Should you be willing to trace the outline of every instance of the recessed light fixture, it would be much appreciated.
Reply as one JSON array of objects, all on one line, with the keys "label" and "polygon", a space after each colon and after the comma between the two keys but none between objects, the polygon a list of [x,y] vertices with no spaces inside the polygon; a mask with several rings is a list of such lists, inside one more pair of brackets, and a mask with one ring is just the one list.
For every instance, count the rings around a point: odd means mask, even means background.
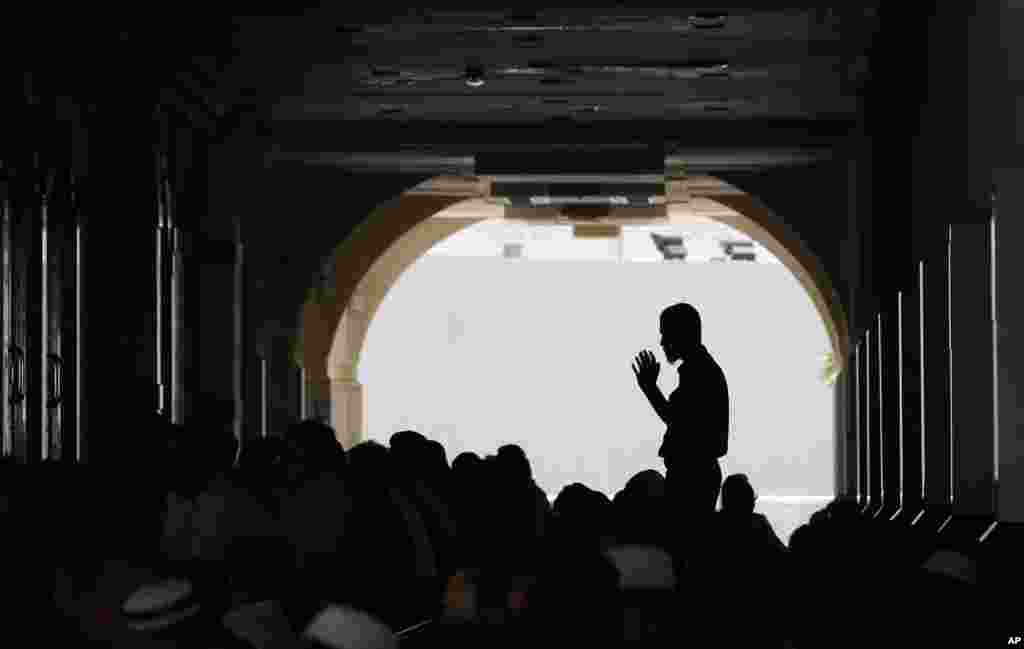
[{"label": "recessed light fixture", "polygon": [[698,12],[689,17],[688,21],[691,26],[698,29],[716,29],[724,27],[727,22],[728,15],[724,13],[710,12]]},{"label": "recessed light fixture", "polygon": [[468,87],[480,87],[485,84],[483,67],[477,65],[469,65],[466,69],[465,80]]},{"label": "recessed light fixture", "polygon": [[697,70],[698,75],[703,77],[714,76],[728,76],[730,73],[730,67],[728,63],[716,63],[714,64],[710,64],[698,67]]}]

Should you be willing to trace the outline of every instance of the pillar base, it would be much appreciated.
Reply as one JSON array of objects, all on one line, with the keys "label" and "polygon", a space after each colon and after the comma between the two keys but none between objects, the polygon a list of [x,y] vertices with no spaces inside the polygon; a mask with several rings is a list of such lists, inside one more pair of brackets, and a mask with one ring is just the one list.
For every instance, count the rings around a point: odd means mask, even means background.
[{"label": "pillar base", "polygon": [[954,515],[938,535],[937,539],[940,545],[951,549],[955,549],[966,554],[976,554],[980,546],[979,540],[992,524],[995,519],[985,516],[972,516]]},{"label": "pillar base", "polygon": [[927,534],[937,534],[951,516],[952,510],[950,505],[935,505],[929,504],[924,506],[923,513],[913,523],[914,529]]},{"label": "pillar base", "polygon": [[[980,582],[987,587],[1002,584],[1008,587],[1020,584],[1024,574],[1024,558],[1020,551],[1024,544],[1024,522],[1007,522],[997,521],[994,529],[979,543]],[[1012,592],[1004,590],[1001,592]]]},{"label": "pillar base", "polygon": [[332,380],[331,385],[331,413],[332,425],[339,443],[347,450],[363,440],[365,433],[365,387],[355,380]]},{"label": "pillar base", "polygon": [[894,502],[890,503],[884,503],[877,511],[875,515],[875,519],[882,522],[889,522],[900,510],[900,506],[898,502]]},{"label": "pillar base", "polygon": [[861,517],[866,520],[875,520],[884,507],[883,503],[869,501],[867,505],[861,510]]},{"label": "pillar base", "polygon": [[899,510],[895,516],[890,519],[891,524],[900,528],[910,528],[919,515],[923,515],[924,508],[921,503],[908,504],[903,505]]}]

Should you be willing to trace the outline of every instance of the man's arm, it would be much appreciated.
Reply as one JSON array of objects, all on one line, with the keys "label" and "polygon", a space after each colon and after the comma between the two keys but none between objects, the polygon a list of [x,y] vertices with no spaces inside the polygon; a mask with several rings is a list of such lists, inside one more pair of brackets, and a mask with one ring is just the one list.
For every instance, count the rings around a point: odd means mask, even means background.
[{"label": "man's arm", "polygon": [[663,394],[659,386],[656,384],[646,385],[642,387],[642,391],[648,399],[660,419],[667,425],[671,425],[670,407],[669,402]]}]

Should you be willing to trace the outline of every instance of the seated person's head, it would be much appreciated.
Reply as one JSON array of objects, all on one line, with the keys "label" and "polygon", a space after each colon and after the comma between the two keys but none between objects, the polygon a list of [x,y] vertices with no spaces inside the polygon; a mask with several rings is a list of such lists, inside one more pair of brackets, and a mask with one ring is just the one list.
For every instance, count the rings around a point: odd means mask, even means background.
[{"label": "seated person's head", "polygon": [[723,484],[721,493],[722,501],[722,511],[728,514],[753,514],[756,498],[753,489],[746,474],[732,474],[726,478]]},{"label": "seated person's head", "polygon": [[420,433],[410,430],[395,432],[390,438],[389,443],[390,456],[400,476],[404,478],[421,477],[426,473],[426,466],[428,454],[428,440]]},{"label": "seated person's head", "polygon": [[317,420],[305,420],[289,427],[284,436],[284,448],[283,458],[293,474],[315,471],[323,471],[342,472],[346,461],[345,451],[338,442],[334,430],[329,426]]},{"label": "seated person's head", "polygon": [[795,555],[800,556],[808,557],[816,551],[815,542],[816,541],[814,532],[808,524],[802,524],[792,532],[788,541],[788,547]]},{"label": "seated person's head", "polygon": [[585,509],[587,500],[589,493],[589,489],[581,483],[577,482],[566,486],[561,490],[554,500],[553,507],[554,514],[558,517],[572,516]]},{"label": "seated person's head", "polygon": [[658,471],[651,469],[639,472],[628,480],[624,490],[628,495],[634,495],[645,498],[658,498],[664,496],[664,479]]},{"label": "seated person's head", "polygon": [[611,502],[603,493],[592,490],[580,483],[574,483],[564,488],[556,498],[553,507],[557,526],[564,538],[579,538],[593,540],[613,527]]},{"label": "seated person's head", "polygon": [[408,448],[420,448],[429,442],[422,434],[412,430],[403,430],[392,434],[389,440],[389,445],[392,450]]},{"label": "seated person's head", "polygon": [[355,477],[368,484],[386,484],[390,481],[392,470],[392,462],[391,453],[388,448],[378,442],[371,440],[367,440],[356,445],[348,452],[349,467]]},{"label": "seated person's head", "polygon": [[475,452],[467,451],[457,455],[452,462],[451,468],[453,472],[457,472],[461,474],[466,471],[482,466],[483,461]]},{"label": "seated person's head", "polygon": [[449,463],[447,457],[447,453],[443,445],[438,440],[428,440],[426,444],[427,452],[431,459],[430,464],[437,473],[442,474],[450,470]]},{"label": "seated person's head", "polygon": [[528,481],[532,479],[532,471],[528,460],[524,450],[520,446],[513,444],[508,444],[499,448],[497,455],[497,462],[507,477],[515,481]]}]

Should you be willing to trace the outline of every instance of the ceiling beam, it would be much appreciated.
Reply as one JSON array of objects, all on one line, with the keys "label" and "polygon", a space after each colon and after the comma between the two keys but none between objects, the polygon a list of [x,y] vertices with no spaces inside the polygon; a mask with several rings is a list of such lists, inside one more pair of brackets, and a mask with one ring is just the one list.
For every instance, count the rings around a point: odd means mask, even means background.
[{"label": "ceiling beam", "polygon": [[267,140],[280,152],[408,151],[413,150],[457,156],[487,152],[534,151],[539,147],[554,150],[564,147],[588,146],[600,149],[662,147],[669,153],[680,147],[725,151],[742,148],[755,150],[785,147],[829,147],[842,145],[856,128],[855,120],[722,120],[708,119],[699,121],[609,121],[600,123],[572,122],[547,122],[531,124],[464,124],[387,121],[341,122],[276,122],[267,124]]},{"label": "ceiling beam", "polygon": [[[339,152],[278,152],[267,153],[266,161],[270,163],[287,161],[334,166],[351,173],[396,173],[470,176],[493,173],[487,169],[480,169],[480,159],[476,156],[449,156],[417,152],[369,152],[361,153]],[[737,170],[754,170],[783,166],[805,165],[830,159],[834,152],[828,148],[775,148],[716,150],[692,148],[680,148],[664,158],[664,174],[670,177],[693,173],[709,173]],[[583,166],[592,166],[595,159],[600,159],[601,153],[586,152],[579,154],[578,163],[575,167],[571,155],[562,155],[563,169],[550,169],[546,172],[552,175],[578,173]],[[518,153],[511,155],[505,173],[535,173],[529,158]],[[501,154],[489,156],[487,164],[493,165],[501,162]],[[621,154],[604,152],[604,159],[616,160]],[[544,152],[537,152],[535,161],[544,161]]]}]

